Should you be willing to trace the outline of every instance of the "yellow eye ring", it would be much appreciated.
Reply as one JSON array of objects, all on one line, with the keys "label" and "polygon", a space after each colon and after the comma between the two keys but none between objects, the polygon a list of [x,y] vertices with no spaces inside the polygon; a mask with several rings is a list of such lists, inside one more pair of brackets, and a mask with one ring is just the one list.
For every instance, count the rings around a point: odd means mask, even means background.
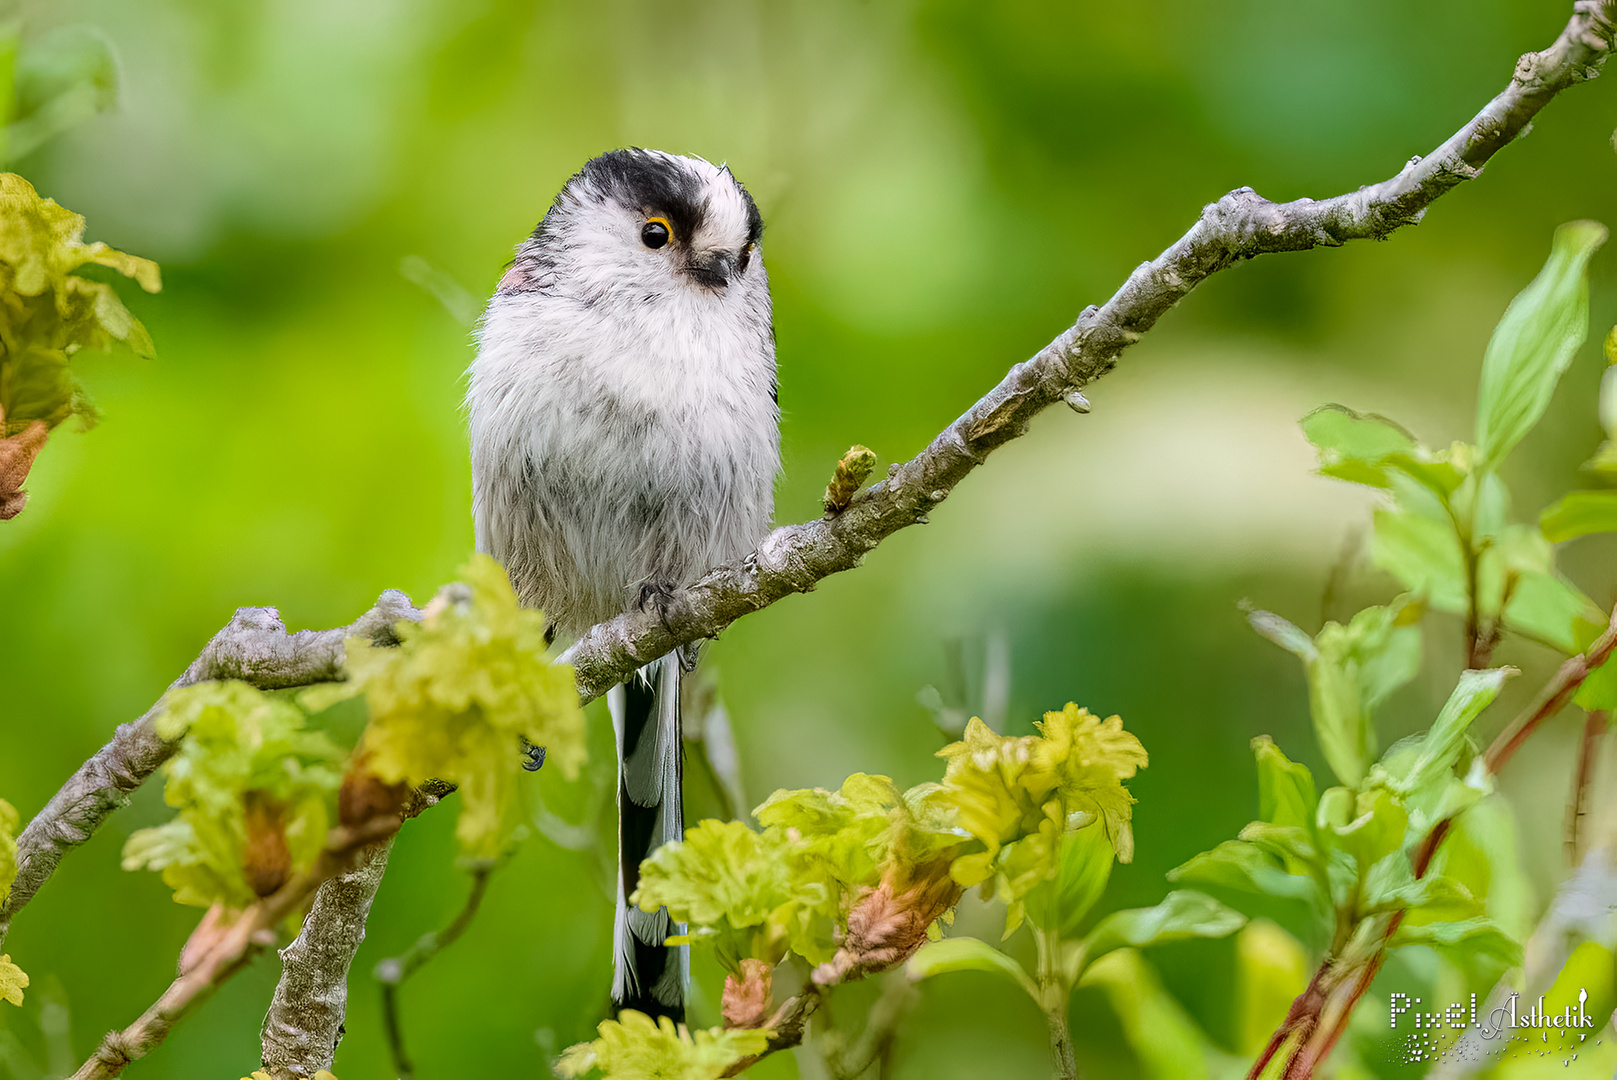
[{"label": "yellow eye ring", "polygon": [[653,216],[648,218],[641,231],[642,242],[650,249],[659,249],[669,243],[673,236],[672,224],[663,216]]}]

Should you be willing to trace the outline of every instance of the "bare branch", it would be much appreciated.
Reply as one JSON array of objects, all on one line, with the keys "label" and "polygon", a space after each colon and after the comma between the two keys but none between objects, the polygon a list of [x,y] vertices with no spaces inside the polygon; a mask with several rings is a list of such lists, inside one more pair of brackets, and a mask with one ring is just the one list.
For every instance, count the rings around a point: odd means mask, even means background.
[{"label": "bare branch", "polygon": [[1033,358],[1019,365],[909,462],[890,467],[886,479],[858,496],[841,512],[814,521],[777,528],[745,560],[712,570],[657,611],[627,613],[587,630],[561,657],[576,667],[581,699],[592,700],[648,662],[683,644],[715,635],[735,620],[793,593],[810,591],[825,576],[853,568],[884,538],[925,518],[991,451],[1022,434],[1033,417],[1059,400],[1085,413],[1089,405],[1078,390],[1113,369],[1121,353],[1206,277],[1255,256],[1385,237],[1420,220],[1430,203],[1463,181],[1475,178],[1492,155],[1527,131],[1531,120],[1558,92],[1596,75],[1612,48],[1617,0],[1577,0],[1571,20],[1553,46],[1520,58],[1510,84],[1467,124],[1428,156],[1411,160],[1395,177],[1331,199],[1273,203],[1242,187],[1205,208],[1199,221],[1155,260],[1142,264],[1101,308],[1091,307]]},{"label": "bare branch", "polygon": [[[158,737],[154,725],[163,708],[162,698],[141,717],[118,727],[112,739],[78,769],[17,838],[18,873],[10,895],[0,913],[0,944],[17,912],[33,897],[68,852],[87,841],[108,815],[128,802],[129,794],[170,757],[178,744]],[[364,636],[379,644],[396,643],[395,623],[420,618],[407,597],[396,589],[383,592],[376,605],[349,627],[288,634],[275,608],[240,608],[168,691],[210,680],[239,679],[264,690],[342,679],[343,643],[348,636]]]}]

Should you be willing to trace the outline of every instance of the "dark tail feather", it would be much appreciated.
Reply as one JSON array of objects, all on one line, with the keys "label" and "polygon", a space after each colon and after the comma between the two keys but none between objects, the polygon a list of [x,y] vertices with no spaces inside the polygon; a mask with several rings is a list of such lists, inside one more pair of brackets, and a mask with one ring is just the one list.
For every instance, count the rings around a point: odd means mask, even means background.
[{"label": "dark tail feather", "polygon": [[683,837],[681,708],[680,703],[681,668],[672,654],[644,667],[627,683],[616,688],[608,695],[617,735],[619,762],[619,878],[615,932],[615,973],[612,997],[618,1009],[635,1009],[654,1017],[666,1015],[678,1022],[684,1021],[684,993],[688,975],[688,946],[665,946],[666,937],[683,932],[683,926],[672,924],[666,908],[649,914],[627,904],[637,885],[641,860],[663,843]]}]

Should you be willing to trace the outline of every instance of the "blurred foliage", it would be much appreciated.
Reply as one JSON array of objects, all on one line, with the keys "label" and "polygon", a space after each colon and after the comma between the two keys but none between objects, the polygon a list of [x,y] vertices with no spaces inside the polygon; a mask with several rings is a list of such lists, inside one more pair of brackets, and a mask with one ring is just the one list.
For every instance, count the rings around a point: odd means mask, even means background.
[{"label": "blurred foliage", "polygon": [[[1243,183],[1277,199],[1353,190],[1437,145],[1503,85],[1518,54],[1546,45],[1567,20],[1565,0],[1166,3],[742,2],[578,6],[502,1],[50,0],[22,8],[20,63],[55,35],[109,43],[121,101],[7,164],[91,222],[93,236],[164,263],[163,297],[121,292],[162,348],[157,362],[81,353],[73,367],[107,417],[92,438],[55,440],[34,470],[30,510],[0,530],[0,790],[30,815],[113,728],[147,709],[238,604],[276,603],[295,627],[345,625],[390,585],[424,598],[463,563],[472,545],[460,378],[471,357],[459,297],[486,294],[566,176],[610,145],[652,145],[727,160],[760,201],[776,302],[786,458],[777,518],[818,516],[828,467],[854,442],[899,461],[1193,221],[1202,204]],[[950,707],[990,718],[977,645],[1002,638],[1010,661],[1004,734],[1025,735],[1044,702],[1072,697],[1126,717],[1154,760],[1134,781],[1136,862],[1114,869],[1091,917],[1157,903],[1165,873],[1255,819],[1253,736],[1268,734],[1317,777],[1332,767],[1310,738],[1309,679],[1301,664],[1239,632],[1241,597],[1314,629],[1398,591],[1351,540],[1366,505],[1350,488],[1307,476],[1311,452],[1293,424],[1319,401],[1344,400],[1433,434],[1469,425],[1476,364],[1501,309],[1542,262],[1550,229],[1572,219],[1617,220],[1617,157],[1608,145],[1610,89],[1603,79],[1558,98],[1526,137],[1392,242],[1259,260],[1207,282],[1091,393],[1093,414],[1047,416],[915,529],[890,539],[860,570],[735,625],[703,660],[719,673],[748,791],[827,786],[861,769],[917,784],[942,741],[916,690],[944,686]],[[436,961],[408,1016],[420,1075],[541,1075],[555,1049],[591,1037],[605,1010],[611,944],[610,799],[591,801],[612,752],[604,710],[590,710],[591,762],[578,786],[540,772],[547,807],[602,839],[594,849],[530,842],[500,873],[472,930]],[[119,875],[116,854],[131,832],[168,816],[154,783],[63,867],[6,947],[63,988],[78,1054],[156,999],[196,918],[152,875]],[[1265,917],[1229,938],[1153,946],[1154,984],[1212,1040],[1208,1068],[1276,1025],[1294,992],[1296,907],[1252,898]],[[891,1057],[895,1078],[1037,1074],[1047,1067],[1046,1024],[999,976],[970,971],[926,982]],[[356,973],[446,921],[461,901],[454,814],[432,812],[401,834]],[[1585,485],[1601,356],[1577,350],[1544,419],[1502,467],[1519,507],[1538,507]],[[137,1069],[185,1080],[244,1072],[277,968],[269,955],[224,988],[190,1027]],[[1073,1037],[1096,1076],[1156,1075],[1120,1020],[1120,986],[1142,986],[1122,949],[1118,968],[1073,991]],[[1383,746],[1427,727],[1454,686],[1459,620],[1438,611],[1422,620],[1425,670],[1370,709]],[[1510,844],[1525,870],[1512,886],[1525,931],[1563,872],[1560,815],[1498,813],[1469,842]],[[1564,789],[1578,730],[1556,722],[1500,778],[1503,794]],[[389,1076],[376,999],[358,975],[338,1071],[348,1080]],[[38,1077],[45,994],[0,1015],[0,1076]],[[1557,570],[1602,604],[1617,584],[1612,536],[1587,535],[1557,549]],[[1525,670],[1478,725],[1484,738],[1561,660],[1555,650],[1506,636],[1497,657]],[[693,1024],[716,1024],[724,969],[698,953]],[[1387,985],[1425,995],[1440,979],[1412,948],[1388,961]],[[1608,252],[1590,263],[1592,324],[1617,322]],[[997,939],[1004,912],[965,898],[956,931]],[[321,714],[342,742],[364,722],[358,702]],[[691,820],[717,813],[713,794],[692,778]],[[1030,934],[1004,943],[1018,963],[1036,964]],[[793,1076],[791,1058],[775,1054],[753,1076]]]}]

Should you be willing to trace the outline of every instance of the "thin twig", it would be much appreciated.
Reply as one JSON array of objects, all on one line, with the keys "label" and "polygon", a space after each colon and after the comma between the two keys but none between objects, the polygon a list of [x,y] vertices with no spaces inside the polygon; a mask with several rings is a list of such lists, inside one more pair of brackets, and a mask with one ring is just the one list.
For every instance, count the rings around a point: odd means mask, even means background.
[{"label": "thin twig", "polygon": [[799,993],[786,1001],[777,1011],[767,1026],[771,1029],[768,1046],[763,1052],[742,1059],[733,1064],[722,1074],[722,1078],[736,1077],[771,1053],[801,1045],[807,1023],[822,1005],[825,994],[824,990],[810,980]]},{"label": "thin twig", "polygon": [[1607,628],[1585,652],[1573,656],[1563,663],[1556,674],[1541,692],[1534,706],[1523,713],[1490,744],[1485,756],[1485,767],[1490,774],[1498,774],[1530,735],[1546,720],[1555,715],[1567,704],[1586,678],[1606,661],[1617,646],[1617,610],[1614,611]]},{"label": "thin twig", "polygon": [[[165,708],[161,698],[140,719],[119,726],[112,739],[78,769],[17,837],[17,874],[9,897],[0,911],[0,944],[4,939],[14,917],[48,879],[66,853],[85,842],[112,812],[127,803],[131,792],[173,755],[178,743],[158,737],[154,724]],[[275,608],[240,608],[168,691],[206,681],[230,679],[242,680],[260,689],[276,689],[341,679],[345,640],[349,636],[366,637],[379,644],[396,644],[395,626],[399,621],[419,619],[419,614],[402,592],[388,589],[368,612],[349,627],[288,634]]]},{"label": "thin twig", "polygon": [[1582,843],[1582,820],[1586,816],[1588,796],[1601,741],[1609,725],[1608,713],[1602,710],[1592,710],[1586,714],[1584,730],[1580,743],[1574,774],[1574,783],[1569,801],[1566,828],[1566,843],[1569,866],[1576,868],[1583,860]]},{"label": "thin twig", "polygon": [[397,1001],[397,992],[402,983],[440,952],[463,935],[478,911],[495,864],[491,862],[483,862],[471,867],[472,882],[468,898],[459,913],[442,931],[428,933],[419,938],[404,955],[379,961],[374,974],[382,989],[383,1010],[387,1037],[398,1080],[413,1080],[414,1068],[405,1049]]},{"label": "thin twig", "polygon": [[886,479],[858,494],[843,512],[774,530],[745,560],[717,568],[652,611],[623,614],[586,631],[560,658],[575,667],[581,700],[591,701],[641,666],[683,644],[716,635],[733,621],[791,594],[809,591],[825,576],[853,568],[886,536],[919,522],[994,450],[1022,434],[1033,417],[1060,400],[1086,411],[1077,391],[1114,368],[1121,354],[1208,276],[1262,254],[1335,246],[1357,239],[1381,239],[1420,220],[1431,202],[1477,174],[1492,156],[1524,133],[1533,117],[1559,92],[1598,73],[1612,47],[1615,0],[1578,0],[1566,29],[1548,49],[1521,57],[1509,85],[1458,132],[1424,158],[1412,159],[1395,177],[1335,198],[1274,203],[1243,187],[1206,206],[1198,222],[1155,260],[1140,265],[1105,305],[1090,308],[1033,358],[1012,368],[1005,378],[908,462],[890,467]]}]

